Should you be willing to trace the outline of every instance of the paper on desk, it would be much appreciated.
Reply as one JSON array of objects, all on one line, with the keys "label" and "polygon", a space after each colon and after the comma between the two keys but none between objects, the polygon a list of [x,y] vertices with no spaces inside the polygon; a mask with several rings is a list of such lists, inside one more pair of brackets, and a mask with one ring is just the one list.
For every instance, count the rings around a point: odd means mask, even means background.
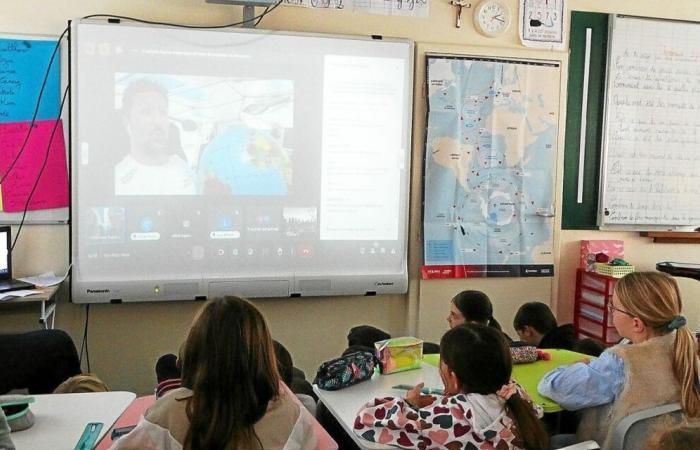
[{"label": "paper on desk", "polygon": [[67,274],[63,276],[56,276],[53,271],[49,271],[35,276],[24,277],[22,278],[17,278],[22,281],[28,282],[40,287],[44,287],[51,286],[59,284],[66,278]]},{"label": "paper on desk", "polygon": [[39,294],[42,292],[39,290],[17,290],[4,293],[0,293],[0,301],[4,301],[19,297],[24,297],[35,294]]}]

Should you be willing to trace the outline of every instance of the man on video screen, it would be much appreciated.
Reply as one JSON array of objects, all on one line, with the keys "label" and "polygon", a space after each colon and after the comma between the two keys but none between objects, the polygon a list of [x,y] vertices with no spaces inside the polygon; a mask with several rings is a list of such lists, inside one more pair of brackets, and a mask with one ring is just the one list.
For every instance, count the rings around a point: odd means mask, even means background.
[{"label": "man on video screen", "polygon": [[169,119],[169,108],[168,93],[161,85],[146,79],[139,79],[132,82],[124,91],[121,110],[124,123],[129,136],[129,152],[115,167],[115,195],[188,195],[195,194],[196,188],[193,175],[179,148],[178,129]]}]

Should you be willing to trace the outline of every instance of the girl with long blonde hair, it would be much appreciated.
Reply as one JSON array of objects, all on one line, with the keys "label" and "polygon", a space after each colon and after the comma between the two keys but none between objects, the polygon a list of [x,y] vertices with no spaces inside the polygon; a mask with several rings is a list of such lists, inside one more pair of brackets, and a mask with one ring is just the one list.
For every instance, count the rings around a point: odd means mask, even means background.
[{"label": "girl with long blonde hair", "polygon": [[605,449],[610,448],[609,434],[621,419],[638,411],[665,404],[679,402],[686,417],[700,417],[700,390],[698,346],[682,315],[682,303],[677,283],[672,277],[660,272],[633,272],[618,280],[608,308],[618,333],[632,344],[621,344],[607,350],[596,360],[553,370],[544,377],[538,387],[540,393],[554,400],[567,410],[584,410],[577,434],[577,440],[595,439]]}]

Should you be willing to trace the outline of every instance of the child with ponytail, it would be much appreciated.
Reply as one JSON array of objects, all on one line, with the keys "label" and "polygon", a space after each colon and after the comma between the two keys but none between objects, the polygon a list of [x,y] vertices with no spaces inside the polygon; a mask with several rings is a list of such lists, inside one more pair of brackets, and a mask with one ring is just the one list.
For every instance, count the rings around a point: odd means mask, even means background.
[{"label": "child with ponytail", "polygon": [[686,325],[686,319],[681,315],[682,304],[678,287],[674,278],[660,272],[633,272],[620,279],[616,284],[609,308],[615,327],[620,335],[630,340],[631,344],[620,344],[603,352],[599,358],[587,364],[581,363],[553,370],[544,377],[538,387],[539,392],[570,410],[584,409],[575,440],[561,440],[566,443],[594,439],[606,450],[611,448],[610,438],[611,432],[621,419],[638,411],[665,404],[679,402],[687,418],[700,417],[700,385],[697,341]]},{"label": "child with ponytail", "polygon": [[511,380],[512,361],[507,343],[500,331],[481,324],[470,323],[454,327],[443,336],[440,345],[441,353],[440,374],[445,387],[444,395],[434,396],[421,395],[422,383],[406,393],[406,398],[393,398],[377,399],[365,406],[358,414],[354,426],[357,435],[374,442],[393,445],[403,448],[447,449],[462,448],[492,448],[518,450],[522,449],[543,450],[547,448],[548,437],[537,417],[541,410],[537,411],[520,387]]}]

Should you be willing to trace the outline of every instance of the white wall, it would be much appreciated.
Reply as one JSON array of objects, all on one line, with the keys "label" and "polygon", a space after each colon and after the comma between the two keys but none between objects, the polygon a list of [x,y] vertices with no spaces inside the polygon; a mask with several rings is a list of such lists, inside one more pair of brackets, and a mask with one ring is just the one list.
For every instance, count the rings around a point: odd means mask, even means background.
[{"label": "white wall", "polygon": [[[494,300],[496,317],[512,335],[512,317],[521,303],[534,300],[550,302],[557,309],[560,320],[571,320],[578,239],[625,239],[627,258],[642,268],[651,269],[658,260],[700,261],[700,245],[656,244],[633,233],[608,233],[584,231],[561,231],[556,233],[555,256],[557,275],[553,278],[453,280],[420,280],[421,242],[421,181],[425,118],[425,99],[422,92],[424,51],[446,51],[458,53],[526,57],[535,56],[562,61],[558,183],[560,193],[561,185],[567,54],[563,52],[534,52],[519,45],[515,26],[503,38],[489,39],[477,34],[472,27],[470,10],[465,10],[462,29],[454,28],[455,10],[446,0],[431,0],[429,19],[376,16],[343,11],[315,11],[286,7],[277,9],[262,21],[261,28],[363,35],[376,34],[409,38],[417,42],[414,123],[409,266],[411,275],[409,294],[404,296],[256,300],[256,304],[267,317],[274,335],[290,349],[296,363],[311,377],[320,362],[338,354],[345,347],[345,335],[351,326],[361,323],[374,324],[394,334],[413,333],[436,342],[445,330],[449,298],[462,289],[482,289]],[[150,392],[154,384],[153,366],[159,354],[176,351],[198,304],[193,303],[94,305],[90,307],[89,338],[92,369],[114,389],[127,389],[142,393]],[[61,2],[34,0],[4,0],[0,23],[0,30],[7,33],[59,34],[69,19],[97,13],[117,14],[156,20],[195,24],[220,24],[240,20],[240,8],[205,4],[203,0],[65,0]],[[34,274],[48,270],[64,273],[68,266],[68,226],[26,226],[16,248],[15,271],[17,275]],[[654,1],[648,0],[569,0],[569,9],[612,12],[700,21],[700,11],[695,0]],[[36,328],[37,310],[3,307],[0,311],[0,332],[10,332]],[[85,307],[68,304],[64,298],[58,307],[57,326],[68,331],[79,346],[85,318]],[[700,324],[700,283],[690,280],[680,280],[690,322],[696,329]],[[517,0],[507,0],[516,12]],[[561,211],[561,195],[556,208]]]}]

